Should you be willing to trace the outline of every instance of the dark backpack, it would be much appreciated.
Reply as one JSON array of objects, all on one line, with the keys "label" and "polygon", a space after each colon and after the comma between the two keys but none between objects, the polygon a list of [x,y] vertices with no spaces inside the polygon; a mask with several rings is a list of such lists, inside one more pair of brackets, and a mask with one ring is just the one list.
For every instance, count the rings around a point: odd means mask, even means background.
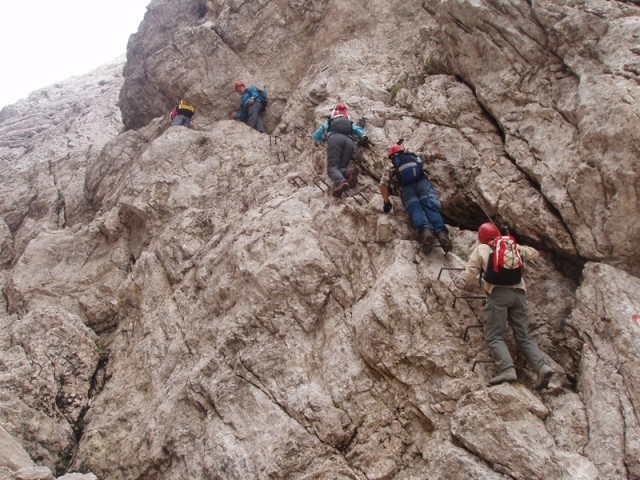
[{"label": "dark backpack", "polygon": [[262,89],[257,89],[258,91],[258,95],[257,99],[263,106],[263,110],[264,108],[265,110],[268,105],[268,96],[266,91]]},{"label": "dark backpack", "polygon": [[423,161],[413,153],[409,152],[398,152],[392,156],[391,160],[395,168],[398,180],[401,186],[409,185],[423,178],[424,178]]},{"label": "dark backpack", "polygon": [[352,126],[353,124],[350,119],[343,116],[339,116],[328,119],[328,132],[340,133],[346,135],[352,135]]},{"label": "dark backpack", "polygon": [[483,274],[483,279],[491,284],[505,286],[517,285],[521,282],[522,278],[523,263],[514,237],[507,235],[496,239],[494,249],[491,253],[488,260],[487,269]]}]

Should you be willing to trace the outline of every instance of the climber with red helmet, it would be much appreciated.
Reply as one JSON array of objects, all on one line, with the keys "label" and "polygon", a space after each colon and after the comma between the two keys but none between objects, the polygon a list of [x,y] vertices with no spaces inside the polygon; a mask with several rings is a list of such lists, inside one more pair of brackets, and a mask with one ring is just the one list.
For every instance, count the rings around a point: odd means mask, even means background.
[{"label": "climber with red helmet", "polygon": [[[394,191],[398,190],[403,205],[413,227],[418,231],[423,251],[426,254],[430,253],[437,239],[445,253],[451,250],[452,246],[445,223],[440,212],[441,203],[433,186],[424,175],[423,162],[422,157],[406,150],[403,144],[403,139],[399,141],[388,149],[387,156],[389,160],[380,181],[380,191],[384,202],[383,209],[384,213],[389,213],[393,207],[389,198],[391,185],[395,186]],[[432,155],[428,155],[428,159],[439,158],[443,155],[438,152]]]},{"label": "climber with red helmet", "polygon": [[473,288],[477,283],[477,279],[481,276],[483,288],[487,298],[484,308],[484,336],[493,354],[498,370],[497,375],[490,379],[489,384],[494,385],[505,382],[513,382],[517,380],[514,364],[505,341],[507,325],[511,325],[518,347],[537,374],[535,389],[546,388],[554,372],[545,362],[544,357],[537,344],[528,331],[528,310],[525,285],[522,275],[522,262],[539,258],[539,253],[534,248],[517,244],[513,236],[503,235],[493,222],[485,222],[478,229],[479,244],[473,249],[463,274],[455,281],[456,285],[466,290]]},{"label": "climber with red helmet", "polygon": [[364,129],[358,125],[354,125],[350,118],[347,107],[344,103],[338,103],[331,111],[330,116],[312,133],[312,138],[316,144],[327,141],[327,173],[333,184],[333,195],[338,198],[344,191],[357,185],[358,168],[350,165],[355,146],[354,135],[361,139],[366,138]]},{"label": "climber with red helmet", "polygon": [[266,91],[253,86],[248,86],[242,81],[236,81],[234,84],[234,90],[241,96],[240,109],[235,115],[234,119],[245,123],[251,127],[262,133],[265,131],[262,118],[266,109],[268,103]]}]

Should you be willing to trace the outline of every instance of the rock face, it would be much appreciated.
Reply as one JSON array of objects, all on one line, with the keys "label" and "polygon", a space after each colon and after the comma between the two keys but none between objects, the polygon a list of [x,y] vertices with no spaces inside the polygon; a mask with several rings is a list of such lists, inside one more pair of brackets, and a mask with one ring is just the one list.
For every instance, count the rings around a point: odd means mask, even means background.
[{"label": "rock face", "polygon": [[[12,448],[0,459],[3,467],[33,477],[39,468],[69,478],[156,479],[337,479],[632,479],[640,476],[640,262],[638,208],[640,10],[631,2],[426,1],[422,2],[214,1],[152,0],[138,33],[130,38],[123,79],[120,63],[44,90],[0,112],[1,189],[0,274],[5,308],[0,316],[0,441]],[[511,344],[520,382],[486,387],[494,371],[481,331],[482,300],[456,290],[451,279],[475,243],[475,228],[488,218],[510,225],[522,242],[540,249],[543,258],[526,270],[532,330],[556,373],[548,390],[534,391],[535,374]],[[383,215],[377,185],[384,166],[386,147],[402,137],[411,150],[444,153],[425,167],[439,194],[454,246],[452,253],[423,255],[397,196],[391,214]],[[357,195],[335,200],[328,192],[323,148],[313,146],[310,135],[337,101],[345,101],[356,118],[366,117],[371,149],[357,149],[355,158],[363,172]],[[266,135],[227,118],[240,102],[231,85],[237,78],[269,90]],[[177,95],[197,104],[193,128],[168,127],[167,115]]]},{"label": "rock face", "polygon": [[[117,110],[118,95],[123,82],[121,61],[103,67],[85,76],[71,79],[33,93],[26,99],[0,111],[0,166],[2,173],[0,208],[1,279],[4,304],[0,337],[0,419],[3,435],[14,442],[0,449],[9,458],[0,457],[0,465],[14,470],[12,478],[53,478],[52,471],[64,469],[81,433],[83,418],[90,404],[105,348],[99,337],[113,315],[110,304],[127,271],[118,272],[118,250],[110,246],[101,250],[95,240],[104,238],[96,228],[87,228],[94,220],[97,212],[84,195],[86,167],[94,162],[107,142],[113,140],[122,129],[121,116]],[[24,449],[21,456],[14,445]],[[123,265],[129,265],[128,252]],[[34,460],[43,466],[34,468]]]}]

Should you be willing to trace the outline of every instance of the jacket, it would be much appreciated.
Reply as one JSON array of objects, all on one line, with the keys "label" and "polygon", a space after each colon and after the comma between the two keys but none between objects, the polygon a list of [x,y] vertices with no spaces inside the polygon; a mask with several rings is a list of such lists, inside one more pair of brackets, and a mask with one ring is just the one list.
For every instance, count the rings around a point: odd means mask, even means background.
[{"label": "jacket", "polygon": [[[317,142],[322,142],[334,133],[328,131],[330,121],[326,120],[312,135],[312,139]],[[361,127],[357,125],[352,125],[352,134],[351,136],[355,135],[361,138],[365,135],[365,130]]]},{"label": "jacket", "polygon": [[249,103],[251,99],[258,101],[259,95],[258,88],[254,86],[248,86],[244,91],[241,96],[241,106],[240,111],[236,114],[235,119],[242,121],[247,120],[248,116]]}]

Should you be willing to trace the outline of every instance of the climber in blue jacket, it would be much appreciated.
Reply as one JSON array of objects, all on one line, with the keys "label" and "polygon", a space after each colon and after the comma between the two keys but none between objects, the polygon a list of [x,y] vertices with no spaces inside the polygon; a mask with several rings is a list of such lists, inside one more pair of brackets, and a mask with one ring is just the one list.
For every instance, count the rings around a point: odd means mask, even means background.
[{"label": "climber in blue jacket", "polygon": [[363,128],[353,124],[347,111],[345,103],[339,103],[332,111],[331,115],[312,133],[312,139],[318,144],[327,141],[327,173],[333,184],[333,196],[338,197],[349,188],[353,188],[357,183],[358,168],[350,165],[355,146],[354,137],[362,138],[366,136]]},{"label": "climber in blue jacket", "polygon": [[241,121],[263,134],[265,132],[262,117],[267,106],[266,93],[254,86],[247,87],[245,83],[237,80],[234,84],[234,89],[241,97],[241,102],[240,109],[235,116],[235,120]]}]

